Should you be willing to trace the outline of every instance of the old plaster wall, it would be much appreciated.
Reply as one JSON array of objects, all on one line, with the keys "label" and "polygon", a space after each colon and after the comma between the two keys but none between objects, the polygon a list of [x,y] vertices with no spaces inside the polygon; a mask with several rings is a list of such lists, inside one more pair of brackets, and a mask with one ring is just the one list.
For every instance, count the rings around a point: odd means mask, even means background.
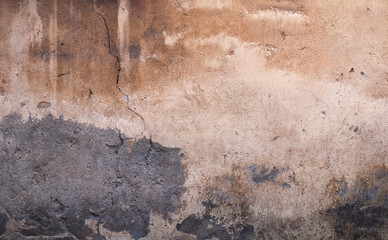
[{"label": "old plaster wall", "polygon": [[388,199],[387,138],[388,132],[388,2],[384,0],[223,0],[0,0],[0,238],[5,239],[356,239],[386,239],[388,235]]}]

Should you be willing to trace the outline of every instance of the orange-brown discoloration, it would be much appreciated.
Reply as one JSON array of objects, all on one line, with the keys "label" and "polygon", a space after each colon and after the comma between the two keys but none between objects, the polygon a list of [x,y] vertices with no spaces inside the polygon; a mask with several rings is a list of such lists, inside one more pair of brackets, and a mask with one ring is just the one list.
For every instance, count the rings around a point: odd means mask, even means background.
[{"label": "orange-brown discoloration", "polygon": [[[131,56],[128,60],[129,68],[122,71],[120,77],[120,86],[127,94],[139,91],[158,91],[171,84],[178,84],[178,80],[206,71],[202,63],[210,56],[227,56],[228,53],[220,51],[218,45],[225,39],[221,39],[213,45],[207,45],[197,48],[185,43],[207,38],[220,34],[235,37],[242,42],[253,43],[263,47],[267,51],[266,67],[291,70],[305,75],[307,79],[319,79],[322,74],[328,74],[334,80],[344,81],[349,84],[358,84],[351,80],[348,71],[352,68],[356,69],[357,79],[368,77],[376,79],[368,88],[376,90],[372,95],[377,97],[386,95],[384,74],[360,65],[369,59],[386,55],[387,48],[379,56],[373,46],[384,44],[384,37],[388,33],[382,26],[376,26],[373,32],[377,37],[371,38],[370,33],[364,33],[368,28],[357,29],[348,27],[360,19],[371,21],[371,13],[377,18],[387,18],[379,8],[382,2],[377,0],[375,4],[359,3],[351,7],[355,10],[350,14],[339,10],[345,6],[336,6],[337,12],[332,14],[328,12],[332,5],[322,5],[314,2],[298,1],[232,1],[221,8],[204,5],[180,4],[174,1],[160,0],[156,1],[128,1],[127,6],[129,14],[125,45],[120,47]],[[113,56],[108,54],[108,44],[112,53],[121,59],[118,38],[119,33],[117,13],[120,9],[117,1],[96,1],[92,3],[70,1],[37,1],[37,13],[41,18],[42,23],[41,42],[30,42],[28,55],[29,63],[24,65],[23,69],[34,92],[47,92],[54,89],[63,100],[87,104],[84,89],[94,88],[93,92],[106,100],[116,94],[114,84],[118,66]],[[343,42],[343,36],[355,36],[363,35],[364,41]],[[109,32],[109,41],[103,21],[99,15],[104,16]],[[167,36],[174,38],[173,44],[165,45]],[[11,8],[23,3],[2,3]],[[348,16],[346,22],[338,23],[344,13]],[[57,76],[68,72],[72,73],[62,79]],[[325,14],[332,16],[329,23]]]}]

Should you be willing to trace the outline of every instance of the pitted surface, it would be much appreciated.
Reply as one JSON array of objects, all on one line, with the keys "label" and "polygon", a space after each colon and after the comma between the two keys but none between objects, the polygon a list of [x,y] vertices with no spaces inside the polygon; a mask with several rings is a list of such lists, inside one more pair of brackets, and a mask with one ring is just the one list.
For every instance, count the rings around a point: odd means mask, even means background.
[{"label": "pitted surface", "polygon": [[[24,220],[28,228],[19,232],[23,237],[44,235],[51,236],[69,233],[80,239],[88,237],[98,238],[103,237],[84,224],[86,219],[95,219],[105,228],[116,232],[127,231],[136,239],[147,236],[151,211],[161,214],[165,218],[179,206],[179,199],[184,189],[183,185],[185,180],[181,160],[183,156],[178,149],[166,148],[151,140],[143,139],[136,141],[128,139],[116,130],[105,130],[47,116],[41,120],[30,119],[24,123],[17,114],[4,117],[0,124],[0,139],[2,143],[0,150],[0,192],[1,212],[6,212],[11,219]],[[4,234],[5,223],[8,219],[6,215],[0,214],[0,231]]]}]

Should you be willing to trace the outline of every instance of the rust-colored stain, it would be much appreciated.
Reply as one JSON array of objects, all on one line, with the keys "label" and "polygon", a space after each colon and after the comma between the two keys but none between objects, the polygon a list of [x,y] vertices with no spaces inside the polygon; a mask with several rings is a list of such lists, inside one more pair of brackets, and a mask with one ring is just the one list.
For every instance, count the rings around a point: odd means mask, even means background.
[{"label": "rust-colored stain", "polygon": [[44,108],[48,108],[52,105],[51,104],[50,102],[43,101],[39,103],[38,102],[37,108],[40,109]]}]

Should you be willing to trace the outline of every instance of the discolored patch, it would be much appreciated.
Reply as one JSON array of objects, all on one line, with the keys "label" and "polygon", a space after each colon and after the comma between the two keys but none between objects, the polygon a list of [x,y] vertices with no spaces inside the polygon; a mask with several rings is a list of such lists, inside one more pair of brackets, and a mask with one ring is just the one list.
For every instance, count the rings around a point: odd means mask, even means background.
[{"label": "discolored patch", "polygon": [[333,177],[328,185],[328,190],[331,196],[334,197],[338,197],[336,196],[342,197],[349,191],[348,186],[348,184],[343,177],[341,180],[338,180],[334,178]]},{"label": "discolored patch", "polygon": [[43,101],[41,102],[37,105],[38,110],[39,109],[46,108],[48,108],[52,105],[51,104],[50,102]]},{"label": "discolored patch", "polygon": [[257,184],[264,182],[274,182],[277,177],[285,170],[282,169],[278,169],[277,167],[273,167],[270,172],[269,169],[264,166],[258,166],[260,167],[255,166],[251,166],[250,168],[249,166],[251,176],[251,180]]},{"label": "discolored patch", "polygon": [[[330,222],[334,223],[333,228],[337,236],[338,237],[348,239],[384,239],[383,233],[388,223],[388,204],[387,200],[388,196],[388,171],[385,169],[378,169],[370,176],[360,177],[352,189],[347,190],[347,185],[341,184],[341,181],[336,181],[337,185],[340,186],[338,194],[342,194],[344,198],[333,208],[327,210],[326,213]],[[346,191],[341,191],[345,188],[346,186]]]},{"label": "discolored patch", "polygon": [[[40,120],[33,119],[23,122],[18,115],[8,115],[0,123],[0,188],[0,211],[5,210],[14,220],[25,220],[26,228],[21,226],[17,233],[26,236],[57,236],[61,234],[68,234],[79,239],[104,239],[97,230],[85,225],[85,220],[93,219],[110,231],[126,231],[136,239],[147,236],[151,211],[162,215],[165,219],[169,219],[169,213],[178,208],[178,201],[184,189],[183,185],[185,181],[181,160],[183,156],[178,149],[165,147],[148,139],[132,140],[114,130],[106,130],[84,125],[68,120],[56,119],[49,115]],[[3,229],[7,220],[5,216],[0,215],[0,230]]]},{"label": "discolored patch", "polygon": [[139,57],[141,53],[141,49],[139,45],[130,45],[129,48],[130,58],[133,59],[137,58]]},{"label": "discolored patch", "polygon": [[228,233],[226,229],[222,224],[216,223],[216,219],[213,218],[207,215],[202,217],[203,218],[198,218],[194,215],[190,215],[189,217],[184,220],[179,224],[177,224],[177,230],[190,234],[196,235],[198,240],[206,239],[210,239],[214,237],[221,239],[231,239],[231,237]]},{"label": "discolored patch", "polygon": [[233,224],[228,226],[224,219],[218,219],[210,215],[208,210],[202,217],[198,217],[194,215],[189,216],[176,226],[177,230],[188,234],[192,234],[196,236],[198,240],[213,239],[213,238],[224,239],[232,239],[245,240],[252,239],[254,232],[254,226],[247,224]]},{"label": "discolored patch", "polygon": [[0,213],[0,236],[2,236],[5,232],[5,228],[8,221],[8,218],[6,214],[2,213]]},{"label": "discolored patch", "polygon": [[223,239],[251,239],[254,235],[254,226],[249,222],[252,189],[248,185],[248,177],[245,170],[238,166],[233,166],[231,176],[216,177],[205,192],[204,199],[202,204],[205,208],[204,213],[198,215],[190,214],[187,218],[177,225],[177,230],[186,233],[196,235],[197,239],[210,239],[214,238]]},{"label": "discolored patch", "polygon": [[388,215],[388,208],[383,206],[373,207],[374,206],[368,207],[362,204],[356,203],[348,204],[341,205],[334,209],[329,210],[328,213],[333,215],[337,217],[336,225],[334,227],[335,231],[339,236],[343,236],[350,237],[356,239],[368,237],[379,238],[377,229],[383,226],[386,219]]},{"label": "discolored patch", "polygon": [[295,172],[291,175],[289,175],[287,182],[283,181],[277,180],[278,177],[285,172],[289,171],[289,169],[287,168],[281,168],[274,166],[273,166],[271,170],[265,166],[263,165],[258,166],[254,165],[247,167],[249,173],[250,179],[254,184],[259,185],[265,183],[273,183],[277,184],[283,188],[284,189],[291,188],[291,184],[293,184],[297,185],[296,181],[295,180]]}]

